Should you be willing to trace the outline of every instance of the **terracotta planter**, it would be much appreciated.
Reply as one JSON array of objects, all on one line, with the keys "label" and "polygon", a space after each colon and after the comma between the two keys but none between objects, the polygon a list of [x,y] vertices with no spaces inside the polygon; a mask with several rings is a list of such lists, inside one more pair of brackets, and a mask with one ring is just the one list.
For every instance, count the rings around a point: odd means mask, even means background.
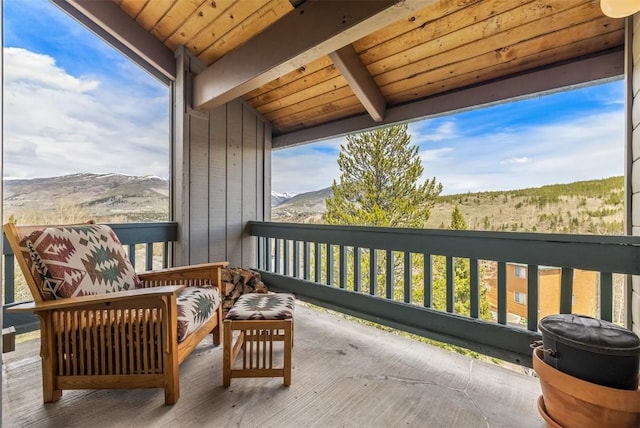
[{"label": "terracotta planter", "polygon": [[569,375],[554,368],[543,361],[543,354],[542,347],[537,347],[533,353],[533,366],[539,377],[543,396],[538,403],[539,411],[550,427],[562,427],[566,428],[577,427],[592,428],[612,427],[621,428],[625,427],[634,428],[640,427],[640,389],[635,391],[611,388],[588,382]]}]

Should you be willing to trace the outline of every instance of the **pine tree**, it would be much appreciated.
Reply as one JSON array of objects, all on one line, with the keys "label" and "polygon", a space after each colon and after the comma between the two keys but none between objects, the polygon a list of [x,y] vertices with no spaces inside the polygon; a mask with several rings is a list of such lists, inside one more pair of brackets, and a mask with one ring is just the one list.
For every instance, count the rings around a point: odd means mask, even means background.
[{"label": "pine tree", "polygon": [[376,130],[356,135],[348,136],[346,146],[341,146],[338,162],[341,173],[339,184],[334,180],[332,187],[333,196],[326,199],[327,211],[324,216],[325,222],[329,224],[373,226],[380,227],[403,227],[422,228],[429,217],[436,198],[442,190],[442,185],[436,182],[435,177],[419,185],[419,181],[424,171],[418,153],[418,147],[411,144],[406,124]]},{"label": "pine tree", "polygon": [[451,223],[450,228],[454,230],[467,230],[467,224],[465,219],[463,215],[459,209],[458,205],[456,205],[453,210],[451,216]]}]

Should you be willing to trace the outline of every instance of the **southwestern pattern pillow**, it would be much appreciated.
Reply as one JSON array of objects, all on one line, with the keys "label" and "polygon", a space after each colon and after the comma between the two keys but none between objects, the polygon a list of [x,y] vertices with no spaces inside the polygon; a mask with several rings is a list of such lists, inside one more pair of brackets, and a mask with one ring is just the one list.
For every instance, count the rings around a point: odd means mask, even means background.
[{"label": "southwestern pattern pillow", "polygon": [[209,287],[187,287],[177,295],[177,313],[178,335],[178,341],[181,342],[190,334],[195,331],[215,314],[221,302],[220,292],[216,286]]},{"label": "southwestern pattern pillow", "polygon": [[42,285],[43,295],[65,298],[87,295],[93,295],[126,290],[139,287],[141,283],[120,242],[111,228],[105,225],[88,224],[84,225],[46,228],[38,236],[30,235],[24,241],[30,255],[31,263],[39,274]]},{"label": "southwestern pattern pillow", "polygon": [[227,314],[225,319],[240,320],[280,320],[293,318],[295,299],[294,295],[289,293],[273,293],[269,294],[253,293],[249,293],[241,296]]}]

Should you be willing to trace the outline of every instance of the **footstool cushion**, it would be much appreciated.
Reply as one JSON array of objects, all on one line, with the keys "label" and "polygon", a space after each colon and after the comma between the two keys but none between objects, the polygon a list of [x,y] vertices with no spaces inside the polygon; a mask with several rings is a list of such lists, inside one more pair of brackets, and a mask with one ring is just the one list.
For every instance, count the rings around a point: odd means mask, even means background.
[{"label": "footstool cushion", "polygon": [[269,294],[249,293],[241,296],[227,314],[225,318],[233,320],[277,320],[292,319],[295,305],[295,298],[293,294],[285,293],[273,293]]}]

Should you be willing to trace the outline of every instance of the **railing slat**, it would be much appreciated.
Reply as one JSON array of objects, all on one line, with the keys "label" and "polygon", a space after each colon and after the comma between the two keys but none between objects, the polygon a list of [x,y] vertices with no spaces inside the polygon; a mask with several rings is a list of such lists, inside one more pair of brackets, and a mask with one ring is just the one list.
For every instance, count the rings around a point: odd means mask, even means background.
[{"label": "railing slat", "polygon": [[293,244],[293,276],[297,278],[301,277],[300,276],[300,242],[294,239]]},{"label": "railing slat", "polygon": [[281,250],[282,240],[280,239],[275,239],[274,260],[274,270],[277,274],[282,272],[281,267]]},{"label": "railing slat", "polygon": [[334,246],[327,243],[326,266],[326,270],[327,284],[333,287],[334,283]]},{"label": "railing slat", "polygon": [[135,244],[132,244],[128,245],[128,257],[133,267],[135,268],[136,264],[136,260],[135,248],[136,247]]},{"label": "railing slat", "polygon": [[5,282],[4,295],[4,304],[10,304],[15,302],[15,260],[13,255],[8,255],[4,257],[4,278]]},{"label": "railing slat", "polygon": [[291,258],[290,260],[291,254],[290,256],[291,241],[289,240],[285,240],[284,243],[284,269],[283,271],[284,275],[290,275],[291,269]]},{"label": "railing slat", "polygon": [[321,264],[322,258],[321,243],[317,242],[316,242],[314,246],[314,272],[315,282],[320,283],[321,281]]},{"label": "railing slat", "polygon": [[429,308],[433,306],[433,281],[433,275],[432,271],[433,261],[433,256],[429,254],[425,254],[423,261],[423,270],[424,276],[423,280],[424,294],[424,306]]},{"label": "railing slat", "polygon": [[370,250],[370,260],[369,283],[369,293],[372,295],[376,295],[377,291],[377,256],[376,249],[372,248]]},{"label": "railing slat", "polygon": [[354,291],[359,292],[361,289],[361,283],[362,279],[361,270],[361,249],[358,247],[353,247],[354,269]]},{"label": "railing slat", "polygon": [[147,243],[146,246],[146,270],[153,270],[153,243]]},{"label": "railing slat", "polygon": [[311,243],[307,241],[304,242],[303,251],[304,264],[303,267],[303,278],[306,280],[310,280],[310,253]]},{"label": "railing slat", "polygon": [[572,268],[564,267],[562,268],[561,279],[560,306],[560,314],[568,314],[572,312],[573,290],[573,274],[574,272]]},{"label": "railing slat", "polygon": [[505,325],[507,322],[507,292],[506,269],[506,262],[499,262],[497,265],[497,310],[497,319],[499,324]]},{"label": "railing slat", "polygon": [[531,331],[537,331],[538,318],[539,292],[539,267],[536,265],[528,265],[527,272],[527,328]]},{"label": "railing slat", "polygon": [[613,319],[613,278],[611,273],[606,272],[602,272],[600,275],[600,318],[607,321],[611,322]]},{"label": "railing slat", "polygon": [[403,294],[405,303],[411,303],[412,299],[412,268],[411,253],[405,252],[403,256],[404,256],[404,290]]},{"label": "railing slat", "polygon": [[394,284],[395,280],[394,275],[394,253],[388,249],[386,252],[386,291],[385,289],[387,299],[394,299]]},{"label": "railing slat", "polygon": [[264,255],[265,251],[264,250],[265,242],[266,238],[262,237],[258,237],[257,248],[258,253],[257,258],[258,268],[264,270],[266,269],[266,265],[264,259]]},{"label": "railing slat", "polygon": [[339,267],[340,273],[339,287],[343,289],[347,287],[348,276],[347,271],[347,256],[348,258],[347,252],[345,246],[341,245],[339,247]]},{"label": "railing slat", "polygon": [[480,318],[480,295],[479,278],[478,259],[470,259],[469,262],[470,288],[470,316],[473,318]]},{"label": "railing slat", "polygon": [[454,266],[454,258],[450,256],[446,256],[445,260],[446,266],[446,311],[450,313],[454,313],[455,301],[454,276],[455,269]]}]

